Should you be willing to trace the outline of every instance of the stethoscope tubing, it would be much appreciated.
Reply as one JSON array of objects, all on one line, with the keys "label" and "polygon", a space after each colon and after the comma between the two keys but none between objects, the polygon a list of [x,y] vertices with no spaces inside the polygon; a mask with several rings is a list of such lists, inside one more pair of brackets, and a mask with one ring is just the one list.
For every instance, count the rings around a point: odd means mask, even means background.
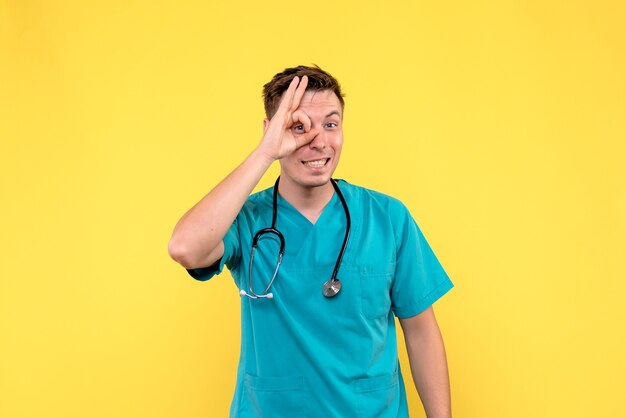
[{"label": "stethoscope tubing", "polygon": [[334,179],[331,178],[331,182],[333,186],[339,197],[343,207],[346,218],[347,225],[346,226],[346,230],[342,246],[340,251],[331,277],[331,281],[334,282],[338,280],[336,279],[341,262],[346,249],[351,229],[351,218],[349,210],[347,204],[343,195]]},{"label": "stethoscope tubing", "polygon": [[[272,224],[270,228],[264,228],[258,231],[253,238],[251,252],[248,275],[249,293],[242,289],[239,295],[246,296],[251,299],[273,298],[273,294],[269,291],[276,277],[284,255],[285,241],[283,234],[276,228],[277,210],[277,204],[278,188],[280,179],[280,175],[275,182],[273,193]],[[253,290],[252,283],[252,274],[254,257],[259,241],[264,234],[271,234],[275,235],[279,238],[280,244],[279,253],[274,271],[271,278],[263,292],[258,294]],[[331,278],[324,284],[323,289],[326,287],[338,288],[335,292],[329,295],[323,291],[324,295],[328,297],[334,296],[341,288],[341,284],[337,278],[337,276],[342,259],[346,249],[351,229],[351,219],[349,209],[344,197],[335,180],[331,178],[330,181],[342,204],[346,218],[346,231],[341,249],[338,255]]]}]

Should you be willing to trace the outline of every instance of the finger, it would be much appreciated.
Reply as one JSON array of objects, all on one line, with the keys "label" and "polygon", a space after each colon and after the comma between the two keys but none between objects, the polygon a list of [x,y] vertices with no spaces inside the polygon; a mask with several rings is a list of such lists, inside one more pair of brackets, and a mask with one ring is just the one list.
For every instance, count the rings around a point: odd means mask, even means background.
[{"label": "finger", "polygon": [[291,108],[293,101],[294,95],[298,85],[299,81],[299,77],[295,76],[292,80],[288,88],[285,92],[282,98],[276,113],[282,110],[283,112]]},{"label": "finger", "polygon": [[301,110],[296,110],[296,111],[292,113],[291,117],[293,122],[292,125],[299,124],[297,123],[302,123],[304,127],[304,131],[306,132],[310,131],[312,124],[310,117],[304,112]]},{"label": "finger", "polygon": [[313,129],[309,131],[299,135],[294,135],[294,139],[296,143],[296,149],[298,149],[312,142],[314,138],[318,135],[319,131],[318,129]]},{"label": "finger", "polygon": [[305,74],[305,76],[303,76],[300,82],[294,95],[293,100],[290,107],[291,110],[294,111],[299,107],[301,100],[306,90],[306,89],[308,82],[308,78]]}]

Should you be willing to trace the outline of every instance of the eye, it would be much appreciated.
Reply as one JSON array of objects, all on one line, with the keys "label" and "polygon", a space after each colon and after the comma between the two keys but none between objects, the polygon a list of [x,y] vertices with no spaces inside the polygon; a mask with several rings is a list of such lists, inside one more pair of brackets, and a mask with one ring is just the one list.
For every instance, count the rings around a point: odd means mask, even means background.
[{"label": "eye", "polygon": [[297,124],[292,127],[293,130],[297,132],[302,132],[304,131],[304,127],[303,124]]},{"label": "eye", "polygon": [[333,122],[328,122],[327,124],[326,122],[326,127],[329,128],[333,128],[337,127],[337,123]]}]

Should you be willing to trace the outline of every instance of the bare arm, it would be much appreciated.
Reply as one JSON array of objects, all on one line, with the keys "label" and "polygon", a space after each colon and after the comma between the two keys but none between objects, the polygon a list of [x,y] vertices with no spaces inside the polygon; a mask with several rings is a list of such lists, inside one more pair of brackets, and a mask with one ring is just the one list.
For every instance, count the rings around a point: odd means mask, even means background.
[{"label": "bare arm", "polygon": [[[316,133],[311,127],[310,121],[302,112],[297,110],[307,85],[308,78],[304,77],[301,81],[296,76],[284,95],[276,114],[266,125],[263,138],[257,148],[232,172],[181,218],[175,227],[167,249],[171,257],[186,268],[206,267],[212,265],[222,257],[224,252],[223,238],[250,194],[274,160],[278,159],[290,154],[313,139]],[[291,127],[298,122],[304,124],[305,132],[301,134],[293,134]]]},{"label": "bare arm", "polygon": [[175,227],[167,249],[171,257],[186,268],[193,268],[210,266],[222,257],[224,251],[223,238],[249,195],[274,160],[255,150],[232,172],[181,218]]},{"label": "bare arm", "polygon": [[431,306],[423,312],[415,316],[400,320],[404,335],[414,383],[424,406],[428,418],[451,418],[450,388],[446,356],[443,340]]}]

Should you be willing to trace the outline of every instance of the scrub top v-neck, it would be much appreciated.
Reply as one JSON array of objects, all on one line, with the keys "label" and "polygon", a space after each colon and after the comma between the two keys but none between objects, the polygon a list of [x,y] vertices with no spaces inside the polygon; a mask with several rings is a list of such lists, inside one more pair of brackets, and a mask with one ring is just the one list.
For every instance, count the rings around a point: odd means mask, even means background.
[{"label": "scrub top v-neck", "polygon": [[[345,234],[346,220],[342,204],[335,192],[314,225],[279,194],[276,227],[285,236],[285,254],[277,276],[272,286],[273,299],[241,299],[241,350],[235,393],[231,407],[231,417],[404,417],[408,416],[404,385],[398,362],[394,315],[403,318],[415,315],[426,309],[453,286],[407,209],[397,199],[339,180],[339,185],[352,215],[351,235],[337,277],[344,283],[341,292],[332,298],[323,297],[321,285],[330,278]],[[224,256],[215,266],[188,271],[197,280],[207,280],[227,266],[240,290],[248,287],[249,257],[252,238],[257,230],[272,225],[272,188],[251,195],[224,238]],[[278,240],[270,237],[259,242],[252,271],[254,288],[263,289],[271,277],[278,253]]]}]

